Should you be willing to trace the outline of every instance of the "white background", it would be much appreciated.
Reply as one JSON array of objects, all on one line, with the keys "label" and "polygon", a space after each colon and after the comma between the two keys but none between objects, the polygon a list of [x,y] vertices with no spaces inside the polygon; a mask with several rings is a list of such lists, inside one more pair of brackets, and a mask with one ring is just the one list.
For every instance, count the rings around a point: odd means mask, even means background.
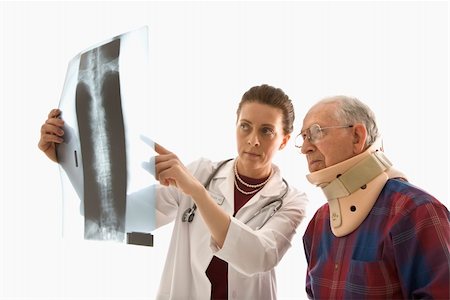
[{"label": "white background", "polygon": [[[434,195],[449,207],[449,57],[448,2],[302,2],[280,3],[267,2],[157,3],[87,2],[31,3],[1,3],[1,74],[1,121],[0,278],[0,297],[7,299],[153,299],[156,293],[171,232],[171,225],[155,231],[155,248],[96,242],[75,242],[62,240],[60,234],[60,205],[62,197],[58,166],[47,159],[37,148],[41,125],[51,108],[57,107],[69,60],[80,51],[102,40],[145,25],[149,25],[151,78],[149,99],[141,99],[152,104],[148,116],[157,126],[151,129],[156,140],[176,153],[186,163],[203,156],[216,161],[235,156],[235,110],[242,94],[251,86],[267,83],[281,88],[293,99],[296,110],[295,132],[299,131],[304,113],[316,101],[328,95],[344,94],[358,97],[375,110],[384,139],[385,152],[397,168],[409,175],[410,181]],[[313,213],[325,200],[321,193],[306,181],[306,160],[295,150],[292,139],[288,147],[277,155],[275,160],[290,184],[306,191],[310,199],[308,215],[294,238],[292,246],[277,268],[279,299],[304,299],[304,280],[306,267],[301,240],[305,228]]]}]

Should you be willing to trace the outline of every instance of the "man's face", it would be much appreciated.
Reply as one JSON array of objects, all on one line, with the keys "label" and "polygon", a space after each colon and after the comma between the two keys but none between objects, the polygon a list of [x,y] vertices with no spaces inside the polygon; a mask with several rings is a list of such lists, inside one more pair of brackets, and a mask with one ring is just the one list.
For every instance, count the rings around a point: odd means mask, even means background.
[{"label": "man's face", "polygon": [[352,157],[360,153],[355,153],[354,140],[354,128],[350,127],[342,127],[323,129],[320,138],[315,140],[308,139],[308,130],[313,124],[317,124],[322,128],[336,126],[353,125],[351,124],[343,124],[337,120],[335,112],[337,105],[336,103],[327,103],[313,106],[304,118],[303,124],[301,132],[306,134],[306,137],[301,148],[301,152],[306,155],[309,171],[314,172],[336,164]]}]

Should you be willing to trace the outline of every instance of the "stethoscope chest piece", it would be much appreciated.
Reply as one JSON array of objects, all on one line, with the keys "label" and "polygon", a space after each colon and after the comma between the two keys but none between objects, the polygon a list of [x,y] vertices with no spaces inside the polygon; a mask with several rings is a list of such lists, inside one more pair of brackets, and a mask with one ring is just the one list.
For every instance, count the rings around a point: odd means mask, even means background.
[{"label": "stethoscope chest piece", "polygon": [[189,222],[189,223],[193,221],[195,214],[196,206],[195,203],[193,207],[191,207],[187,208],[184,212],[182,217],[182,221],[185,222]]}]

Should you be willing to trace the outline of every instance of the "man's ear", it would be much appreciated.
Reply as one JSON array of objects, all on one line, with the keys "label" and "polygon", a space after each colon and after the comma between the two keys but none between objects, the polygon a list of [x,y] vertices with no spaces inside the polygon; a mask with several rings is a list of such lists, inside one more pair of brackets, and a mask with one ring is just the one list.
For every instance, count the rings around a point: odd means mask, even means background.
[{"label": "man's ear", "polygon": [[279,150],[282,150],[287,144],[290,138],[290,134],[286,134],[288,135],[284,135],[282,142],[279,148]]},{"label": "man's ear", "polygon": [[365,149],[367,137],[367,131],[365,125],[361,123],[355,123],[353,127],[353,150],[355,155],[362,153]]}]

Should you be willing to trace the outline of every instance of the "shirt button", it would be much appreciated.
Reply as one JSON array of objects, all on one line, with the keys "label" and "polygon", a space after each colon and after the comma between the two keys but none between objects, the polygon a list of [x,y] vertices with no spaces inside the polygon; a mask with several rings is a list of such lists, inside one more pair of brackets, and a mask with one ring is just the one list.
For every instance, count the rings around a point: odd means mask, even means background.
[{"label": "shirt button", "polygon": [[339,267],[339,264],[337,263],[336,262],[334,267],[336,271]]},{"label": "shirt button", "polygon": [[235,290],[232,292],[232,297],[233,299],[237,299],[237,294]]}]

